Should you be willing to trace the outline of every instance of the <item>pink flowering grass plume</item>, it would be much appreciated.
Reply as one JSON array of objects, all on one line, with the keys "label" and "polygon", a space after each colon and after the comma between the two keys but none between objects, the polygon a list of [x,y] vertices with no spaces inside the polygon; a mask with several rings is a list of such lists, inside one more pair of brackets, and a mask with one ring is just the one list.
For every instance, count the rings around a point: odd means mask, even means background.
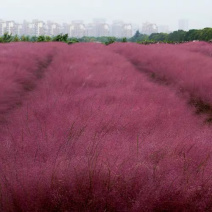
[{"label": "pink flowering grass plume", "polygon": [[[36,84],[35,88],[25,93],[21,106],[11,109],[5,117],[7,122],[1,124],[0,175],[0,208],[4,211],[192,211],[198,211],[211,210],[211,190],[212,186],[211,171],[211,127],[203,123],[203,118],[194,114],[192,109],[187,103],[186,99],[178,95],[178,87],[171,87],[151,81],[146,74],[139,72],[137,67],[130,62],[132,55],[128,56],[130,60],[114,51],[130,51],[137,46],[132,45],[114,46],[108,47],[101,44],[87,43],[80,43],[69,46],[61,43],[51,43],[43,45],[34,45],[33,57],[38,53],[42,52],[41,61],[46,60],[51,54],[51,62],[45,66],[43,77],[35,80]],[[40,70],[39,63],[35,64],[31,61],[27,73],[33,73]],[[19,48],[23,55],[29,55],[21,44]],[[15,79],[15,75],[10,75],[10,82]],[[26,63],[20,62],[24,70]],[[18,86],[14,86],[14,90],[18,90]],[[15,67],[8,72],[14,72]],[[6,106],[10,104],[9,99]]]}]

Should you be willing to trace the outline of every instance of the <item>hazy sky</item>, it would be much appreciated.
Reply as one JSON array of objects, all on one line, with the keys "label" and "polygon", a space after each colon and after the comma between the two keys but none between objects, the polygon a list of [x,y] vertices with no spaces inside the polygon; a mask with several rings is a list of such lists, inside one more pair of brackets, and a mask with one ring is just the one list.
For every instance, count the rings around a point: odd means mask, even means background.
[{"label": "hazy sky", "polygon": [[105,18],[109,24],[114,20],[121,20],[135,24],[142,25],[142,23],[147,21],[155,23],[159,25],[169,25],[171,30],[174,30],[178,28],[178,19],[189,19],[189,28],[197,28],[212,27],[212,0],[53,0],[49,1],[45,0],[0,0],[0,19],[11,20],[15,20],[20,22],[24,19],[31,21],[33,19],[52,20],[60,22],[68,22],[72,20],[83,20],[87,23],[92,21],[95,18]]}]

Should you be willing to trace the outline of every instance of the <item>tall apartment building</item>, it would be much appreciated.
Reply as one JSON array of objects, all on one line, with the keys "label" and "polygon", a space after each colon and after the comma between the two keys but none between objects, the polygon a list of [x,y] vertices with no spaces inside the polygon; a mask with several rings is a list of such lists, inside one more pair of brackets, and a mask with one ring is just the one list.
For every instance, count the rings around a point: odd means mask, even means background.
[{"label": "tall apartment building", "polygon": [[142,28],[142,33],[145,34],[149,35],[153,33],[158,33],[158,28],[156,24],[147,22],[145,23],[143,23]]},{"label": "tall apartment building", "polygon": [[95,35],[95,25],[92,23],[90,23],[86,25],[86,29],[85,36],[91,37]]},{"label": "tall apartment building", "polygon": [[114,21],[111,28],[111,35],[115,37],[119,38],[128,37],[126,38],[132,37],[132,25],[130,24],[125,23],[121,21]]},{"label": "tall apartment building", "polygon": [[81,21],[75,20],[77,21],[72,21],[72,22],[69,28],[69,33],[68,33],[70,37],[73,37],[80,38],[86,35],[86,29],[85,24]]},{"label": "tall apartment building", "polygon": [[132,37],[132,25],[130,24],[124,24],[123,27],[123,32],[122,37],[124,37],[128,38]]},{"label": "tall apartment building", "polygon": [[16,24],[16,33],[19,37],[20,36],[24,35],[24,31],[23,24]]},{"label": "tall apartment building", "polygon": [[48,21],[46,27],[46,35],[51,36],[55,36],[61,33],[62,29],[60,25],[60,24],[54,22]]},{"label": "tall apartment building", "polygon": [[118,38],[124,37],[122,35],[123,28],[123,24],[125,24],[121,21],[114,21],[111,28],[111,35]]},{"label": "tall apartment building", "polygon": [[62,33],[63,34],[69,34],[70,32],[70,24],[66,23],[63,23],[61,29],[60,33],[58,34]]},{"label": "tall apartment building", "polygon": [[189,27],[188,24],[188,20],[186,19],[180,19],[178,22],[178,29],[181,30],[188,31]]},{"label": "tall apartment building", "polygon": [[45,22],[38,20],[33,20],[34,28],[35,32],[35,36],[45,35],[46,33],[46,26]]},{"label": "tall apartment building", "polygon": [[110,34],[110,26],[107,24],[105,19],[94,19],[93,22],[94,35],[92,35],[96,37],[109,36]]},{"label": "tall apartment building", "polygon": [[31,22],[24,21],[23,24],[23,34],[29,36],[34,36],[35,34],[35,27],[34,23],[29,23]]},{"label": "tall apartment building", "polygon": [[94,23],[94,36],[96,37],[109,36],[110,34],[110,28],[108,24],[104,23]]},{"label": "tall apartment building", "polygon": [[97,37],[108,36],[110,35],[110,28],[108,24],[104,23],[103,24],[99,24],[95,26],[95,32]]},{"label": "tall apartment building", "polygon": [[17,34],[16,29],[16,23],[13,21],[6,21],[6,32],[9,34],[13,34],[13,35]]},{"label": "tall apartment building", "polygon": [[0,21],[0,36],[4,35],[4,34],[6,31],[6,26],[7,26],[5,21],[1,20]]},{"label": "tall apartment building", "polygon": [[14,21],[6,21],[0,20],[0,35],[1,37],[4,33],[8,32],[7,33],[14,35],[22,35],[24,34],[23,29],[23,25],[21,24],[19,24]]}]

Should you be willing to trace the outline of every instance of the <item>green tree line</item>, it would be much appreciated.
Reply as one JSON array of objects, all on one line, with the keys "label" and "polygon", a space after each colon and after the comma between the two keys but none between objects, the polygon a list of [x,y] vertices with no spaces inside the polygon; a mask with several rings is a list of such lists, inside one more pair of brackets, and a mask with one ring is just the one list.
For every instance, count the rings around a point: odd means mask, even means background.
[{"label": "green tree line", "polygon": [[6,33],[2,36],[0,38],[0,43],[17,42],[21,41],[24,42],[53,42],[51,41],[64,42],[70,44],[76,43],[79,42],[99,42],[108,45],[114,42],[128,42],[126,41],[141,43],[145,44],[159,42],[173,43],[178,42],[183,42],[196,40],[207,41],[211,41],[212,43],[212,28],[206,28],[202,29],[192,29],[188,31],[186,31],[180,30],[169,33],[170,34],[164,33],[153,33],[150,35],[143,34],[138,31],[136,31],[135,35],[129,39],[125,38],[120,38],[104,36],[100,37],[90,37],[84,36],[86,37],[78,38],[68,37],[68,34],[60,34],[56,36],[51,36],[53,37],[47,36],[42,35],[40,36],[19,36]]},{"label": "green tree line", "polygon": [[12,34],[4,33],[4,35],[0,37],[0,43],[17,42],[48,42],[55,41],[59,42],[74,43],[78,42],[80,41],[76,38],[70,38],[69,39],[68,34],[60,34],[56,36],[51,36],[53,37],[41,35],[42,36],[24,36],[26,35],[19,36],[15,35],[13,36]]},{"label": "green tree line", "polygon": [[207,41],[212,41],[212,28],[205,28],[203,29],[198,29],[200,30],[194,29],[192,29],[188,31],[179,30],[168,34],[166,33],[152,33],[152,34],[148,36],[149,35],[141,34],[138,30],[133,37],[129,39],[132,42],[144,43],[147,42],[165,42],[169,43],[176,42],[183,42],[196,40]]},{"label": "green tree line", "polygon": [[55,41],[60,42],[64,42],[70,44],[76,43],[79,42],[99,42],[108,45],[116,41],[121,42],[127,42],[127,38],[118,38],[105,36],[99,37],[85,37],[87,36],[80,38],[68,37],[68,34],[60,34],[56,36],[51,36],[53,37],[41,35],[42,36],[24,36],[26,35],[20,36],[14,35],[6,33],[4,35],[0,37],[0,43],[17,42],[53,42]]}]

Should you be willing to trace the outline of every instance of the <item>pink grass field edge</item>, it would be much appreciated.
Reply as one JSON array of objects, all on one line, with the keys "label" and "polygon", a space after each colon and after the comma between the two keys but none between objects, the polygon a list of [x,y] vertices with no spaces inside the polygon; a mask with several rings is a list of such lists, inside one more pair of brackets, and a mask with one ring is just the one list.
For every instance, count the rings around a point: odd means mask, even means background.
[{"label": "pink grass field edge", "polygon": [[[200,74],[194,75],[199,77],[200,83],[194,80],[195,84],[191,86],[191,75],[194,71],[192,65],[186,61],[199,57],[204,61],[204,67],[210,67],[209,56],[198,51],[193,43],[188,46],[176,46],[176,52],[180,51],[180,55],[171,56],[175,50],[175,46],[166,46],[148,47],[131,44],[116,44],[109,46],[92,43],[83,43],[68,45],[59,43],[37,44],[19,44],[0,45],[1,67],[5,67],[5,71],[1,71],[0,88],[2,92],[0,100],[1,115],[4,121],[0,123],[0,211],[7,211],[121,211],[212,211],[212,174],[211,145],[212,137],[211,126],[204,123],[202,117],[195,115],[185,99],[176,94],[182,85],[192,92],[210,102],[210,95],[204,93],[204,86],[209,88],[206,82],[202,87],[202,81],[207,82],[206,76],[210,76],[211,72],[205,68]],[[160,70],[178,86],[170,87],[150,80],[146,74],[138,71],[138,66],[131,63],[134,58],[141,64],[147,65],[153,70]],[[186,66],[189,74],[183,74],[184,84],[177,78],[179,71],[175,67],[178,63],[180,67]],[[24,89],[20,80],[24,80],[25,86],[29,81],[34,83],[33,89]],[[196,67],[202,68],[203,63],[195,61]],[[42,71],[42,77],[37,77],[36,73]],[[209,53],[210,49],[204,48],[203,52]],[[20,102],[17,107],[10,107]],[[167,65],[170,58],[171,66]],[[160,58],[154,61],[150,55],[154,58]]]}]

